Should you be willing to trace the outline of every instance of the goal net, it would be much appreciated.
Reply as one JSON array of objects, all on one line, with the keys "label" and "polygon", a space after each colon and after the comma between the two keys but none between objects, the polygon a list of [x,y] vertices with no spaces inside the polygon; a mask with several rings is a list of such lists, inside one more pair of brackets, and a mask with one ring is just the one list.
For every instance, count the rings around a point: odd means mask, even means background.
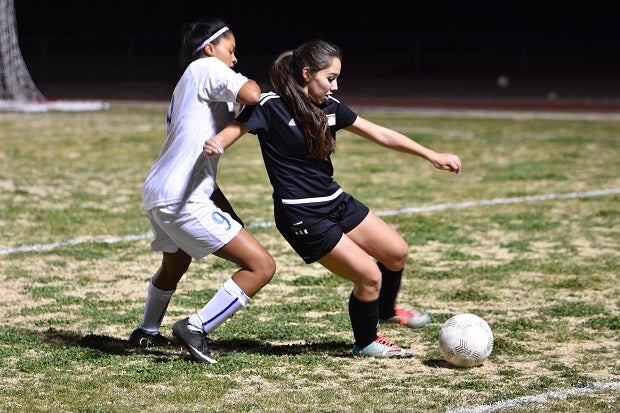
[{"label": "goal net", "polygon": [[68,111],[101,110],[107,109],[109,105],[105,102],[93,101],[73,101],[51,100],[46,99],[36,86],[29,72],[19,47],[15,15],[14,0],[0,0],[0,111],[44,111],[53,110]]}]

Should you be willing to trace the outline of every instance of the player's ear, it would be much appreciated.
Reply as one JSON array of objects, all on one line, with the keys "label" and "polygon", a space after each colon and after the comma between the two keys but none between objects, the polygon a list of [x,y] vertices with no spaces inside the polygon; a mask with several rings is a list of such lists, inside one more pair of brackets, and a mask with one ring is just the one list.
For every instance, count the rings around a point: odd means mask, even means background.
[{"label": "player's ear", "polygon": [[204,47],[204,49],[205,53],[209,56],[213,56],[215,51],[214,45],[211,43],[207,43]]},{"label": "player's ear", "polygon": [[309,67],[304,67],[302,70],[302,77],[303,77],[305,81],[310,81],[312,76],[312,73]]}]

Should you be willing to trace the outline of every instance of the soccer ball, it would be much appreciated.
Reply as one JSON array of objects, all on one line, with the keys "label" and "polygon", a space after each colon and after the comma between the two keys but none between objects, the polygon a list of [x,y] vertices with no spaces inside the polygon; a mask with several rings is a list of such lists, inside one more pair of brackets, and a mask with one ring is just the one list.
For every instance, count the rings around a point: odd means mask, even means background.
[{"label": "soccer ball", "polygon": [[492,330],[486,321],[478,316],[470,313],[464,313],[453,316],[444,323],[439,333],[439,349],[441,354],[447,362],[457,367],[470,367],[482,365],[490,355],[493,349],[494,341]]}]

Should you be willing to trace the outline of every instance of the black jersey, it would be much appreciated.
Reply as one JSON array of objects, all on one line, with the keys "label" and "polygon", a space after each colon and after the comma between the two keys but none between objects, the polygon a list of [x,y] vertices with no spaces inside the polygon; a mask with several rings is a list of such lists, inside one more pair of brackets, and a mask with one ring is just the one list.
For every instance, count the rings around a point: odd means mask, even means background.
[{"label": "black jersey", "polygon": [[[274,192],[272,196],[286,204],[312,203],[331,200],[342,192],[338,183],[333,180],[333,166],[330,158],[320,160],[310,156],[305,138],[297,126],[284,100],[277,94],[270,92],[261,95],[258,105],[245,107],[236,119],[249,128],[251,133],[258,136],[265,166]],[[329,97],[321,107],[328,118],[328,122],[332,136],[336,139],[336,131],[350,126],[357,119],[357,114],[333,97]]]}]

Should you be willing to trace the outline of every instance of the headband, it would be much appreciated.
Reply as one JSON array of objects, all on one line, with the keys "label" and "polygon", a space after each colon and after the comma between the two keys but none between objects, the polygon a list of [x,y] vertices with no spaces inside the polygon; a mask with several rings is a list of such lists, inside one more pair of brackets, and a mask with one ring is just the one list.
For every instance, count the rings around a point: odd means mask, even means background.
[{"label": "headband", "polygon": [[210,43],[225,32],[229,30],[230,29],[226,26],[225,26],[219,30],[212,35],[208,38],[197,48],[196,48],[194,53],[198,52],[202,49],[209,43]]}]

